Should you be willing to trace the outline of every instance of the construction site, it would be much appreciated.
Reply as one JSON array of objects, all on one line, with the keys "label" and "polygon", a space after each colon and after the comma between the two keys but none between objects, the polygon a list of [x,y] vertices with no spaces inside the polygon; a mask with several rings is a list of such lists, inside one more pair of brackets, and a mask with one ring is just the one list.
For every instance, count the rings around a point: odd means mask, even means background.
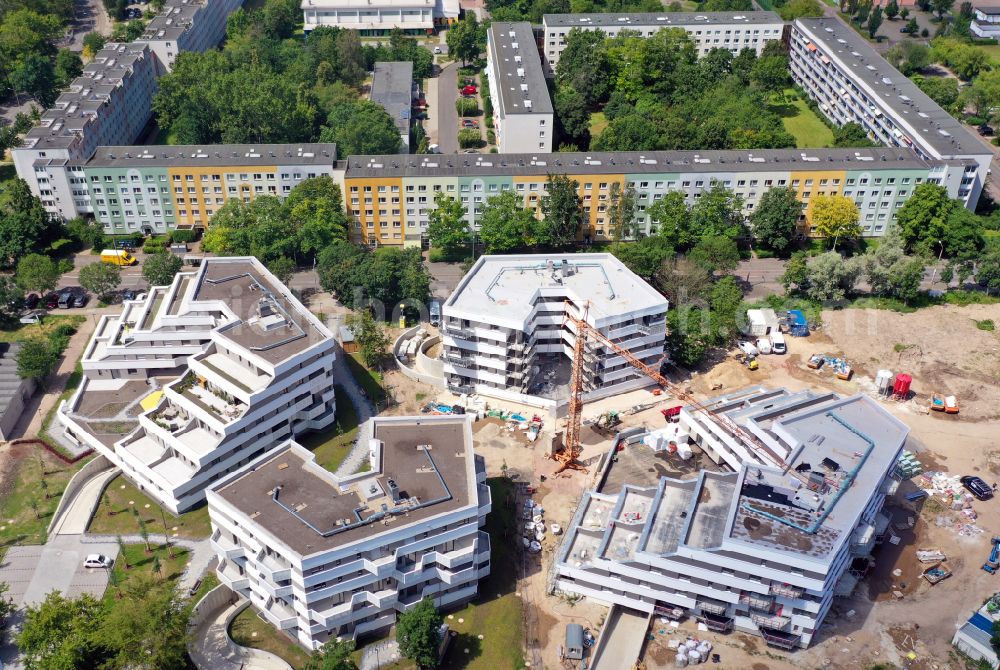
[{"label": "construction site", "polygon": [[[1000,588],[1000,578],[981,568],[992,552],[991,537],[1000,534],[1000,516],[993,500],[978,501],[963,488],[958,478],[976,474],[991,485],[1000,477],[1000,446],[994,446],[1000,415],[1000,337],[976,324],[1000,315],[994,306],[941,306],[908,314],[871,310],[824,311],[805,337],[786,336],[786,354],[757,354],[753,370],[733,352],[694,372],[671,368],[662,381],[652,368],[649,387],[573,406],[572,393],[562,409],[541,408],[473,395],[456,394],[415,381],[395,370],[385,378],[399,404],[393,414],[460,405],[481,418],[474,423],[475,450],[484,456],[490,475],[502,473],[524,484],[532,507],[520,510],[524,521],[534,525],[525,533],[518,591],[525,605],[525,657],[533,667],[599,668],[602,659],[617,659],[611,667],[674,668],[680,653],[705,652],[706,640],[723,667],[760,670],[807,667],[847,667],[966,668],[965,661],[951,646],[952,637],[981,603]],[[784,649],[739,628],[719,631],[707,621],[711,606],[680,613],[659,608],[652,617],[557,588],[558,563],[583,500],[628,488],[648,489],[667,477],[684,500],[683,489],[714,478],[722,485],[704,488],[698,499],[726,493],[725,478],[734,476],[730,464],[692,444],[689,453],[648,447],[641,436],[682,426],[679,408],[754,387],[781,389],[792,397],[807,391],[817,398],[859,396],[908,430],[899,455],[898,485],[888,491],[869,561],[853,565],[806,648]],[[567,654],[566,624],[581,624],[586,648],[580,661]],[[647,502],[640,491],[624,504],[635,514]],[[952,398],[956,411],[935,411],[934,398]],[[631,445],[616,446],[615,435],[632,435]],[[878,378],[880,370],[891,373],[888,389]],[[909,380],[902,394],[894,393],[900,377]],[[825,360],[817,369],[808,364],[815,355]],[[960,340],[962,347],[940,346]],[[593,344],[605,344],[597,333]]]}]

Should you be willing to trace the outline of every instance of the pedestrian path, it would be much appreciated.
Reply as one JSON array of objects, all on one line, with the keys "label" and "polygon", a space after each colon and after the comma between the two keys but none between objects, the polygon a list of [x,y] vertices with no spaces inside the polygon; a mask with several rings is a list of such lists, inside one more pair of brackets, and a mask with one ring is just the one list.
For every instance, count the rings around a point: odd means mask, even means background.
[{"label": "pedestrian path", "polygon": [[277,656],[265,651],[239,646],[229,636],[229,624],[249,603],[246,599],[241,599],[234,604],[229,601],[225,601],[206,617],[191,633],[190,655],[196,666],[201,670],[293,670],[289,664]]}]

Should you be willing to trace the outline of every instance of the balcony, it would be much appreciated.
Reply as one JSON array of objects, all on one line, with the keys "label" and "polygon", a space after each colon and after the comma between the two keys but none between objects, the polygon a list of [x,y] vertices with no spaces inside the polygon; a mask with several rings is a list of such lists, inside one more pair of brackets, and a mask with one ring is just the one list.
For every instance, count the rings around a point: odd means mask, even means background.
[{"label": "balcony", "polygon": [[800,636],[794,635],[775,630],[769,630],[761,627],[760,631],[763,638],[768,645],[788,650],[797,649],[800,645]]},{"label": "balcony", "polygon": [[717,632],[727,633],[732,631],[734,627],[734,621],[732,617],[719,616],[708,613],[703,613],[700,618],[709,630]]},{"label": "balcony", "polygon": [[782,596],[795,599],[799,599],[803,597],[805,592],[802,588],[786,584],[778,584],[772,583],[770,586],[770,591],[773,595]]},{"label": "balcony", "polygon": [[740,603],[759,610],[770,611],[774,606],[775,600],[773,595],[763,595],[751,592],[741,594],[739,601]]},{"label": "balcony", "polygon": [[443,333],[454,338],[469,340],[475,337],[475,333],[473,329],[469,327],[446,325]]},{"label": "balcony", "polygon": [[216,554],[230,560],[241,558],[246,556],[246,548],[232,542],[222,535],[221,531],[216,530],[211,538],[210,543]]},{"label": "balcony", "polygon": [[725,615],[728,610],[728,604],[720,601],[708,600],[698,600],[696,603],[701,611],[719,615]]},{"label": "balcony", "polygon": [[749,613],[749,617],[751,621],[761,627],[765,627],[779,630],[784,628],[790,624],[790,619],[791,618],[767,612],[762,612],[751,609]]}]

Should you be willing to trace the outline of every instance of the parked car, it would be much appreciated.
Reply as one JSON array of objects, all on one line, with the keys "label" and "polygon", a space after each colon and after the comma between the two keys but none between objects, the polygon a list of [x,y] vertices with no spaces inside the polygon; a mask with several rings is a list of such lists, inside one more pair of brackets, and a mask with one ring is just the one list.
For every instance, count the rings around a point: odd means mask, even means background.
[{"label": "parked car", "polygon": [[980,134],[985,136],[994,135],[994,129],[986,123],[980,125],[977,129]]},{"label": "parked car", "polygon": [[37,308],[40,301],[40,297],[34,293],[30,293],[25,297],[24,302],[24,306],[26,309],[33,310]]},{"label": "parked car", "polygon": [[771,341],[767,338],[758,338],[755,345],[762,355],[771,354]]},{"label": "parked car", "polygon": [[977,476],[964,476],[959,479],[963,486],[973,494],[978,500],[987,500],[993,498],[993,489],[983,480]]},{"label": "parked car", "polygon": [[462,127],[467,128],[478,128],[478,122],[471,120],[467,119],[463,119],[461,122]]},{"label": "parked car", "polygon": [[73,306],[74,297],[74,293],[68,289],[64,289],[58,296],[58,300],[57,304],[59,309],[66,309]]},{"label": "parked car", "polygon": [[51,292],[45,296],[43,303],[46,309],[54,309],[58,307],[60,294],[55,292]]},{"label": "parked car", "polygon": [[755,347],[753,343],[749,342],[740,342],[738,347],[742,352],[748,356],[759,356],[759,350]]},{"label": "parked car", "polygon": [[476,95],[478,91],[477,87],[473,85],[465,85],[461,90],[462,95]]},{"label": "parked car", "polygon": [[90,554],[86,556],[83,564],[85,568],[100,568],[107,569],[111,567],[113,563],[112,559],[102,554]]},{"label": "parked car", "polygon": [[87,304],[88,300],[88,294],[82,290],[78,292],[74,292],[72,298],[71,307],[78,308],[82,308]]},{"label": "parked car", "polygon": [[141,301],[145,300],[147,294],[144,292],[138,292],[135,296],[134,300]]},{"label": "parked car", "polygon": [[127,289],[122,291],[121,297],[123,302],[130,301],[135,299],[135,290]]},{"label": "parked car", "polygon": [[440,46],[435,46],[433,50],[433,53],[436,54],[441,54],[442,52],[442,50]]},{"label": "parked car", "polygon": [[34,324],[38,324],[42,322],[42,317],[44,316],[45,312],[41,310],[35,310],[24,313],[19,319],[19,323],[27,325]]},{"label": "parked car", "polygon": [[441,307],[439,300],[431,300],[429,306],[429,320],[430,324],[436,327],[440,325]]},{"label": "parked car", "polygon": [[478,154],[479,152],[475,149],[468,149],[463,151],[464,154]]},{"label": "parked car", "polygon": [[771,348],[773,354],[783,354],[787,351],[785,338],[783,334],[779,332],[772,332],[770,336]]}]

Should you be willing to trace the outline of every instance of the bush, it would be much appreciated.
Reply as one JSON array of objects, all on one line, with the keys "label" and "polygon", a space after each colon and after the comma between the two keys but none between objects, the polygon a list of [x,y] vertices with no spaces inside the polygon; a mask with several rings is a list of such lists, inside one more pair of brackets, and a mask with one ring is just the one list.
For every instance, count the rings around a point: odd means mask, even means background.
[{"label": "bush", "polygon": [[64,274],[71,271],[75,268],[73,260],[70,258],[63,258],[58,260],[57,265],[57,270],[59,274]]},{"label": "bush", "polygon": [[496,144],[496,139],[495,132],[492,130],[487,130],[487,143],[490,144]]},{"label": "bush", "polygon": [[965,118],[965,123],[976,126],[986,124],[987,120],[981,117],[971,115]]},{"label": "bush", "polygon": [[196,232],[192,229],[175,229],[170,232],[169,238],[172,243],[190,243],[195,241],[196,237]]},{"label": "bush", "polygon": [[461,129],[458,133],[458,140],[461,148],[478,148],[485,145],[478,129],[467,129]]},{"label": "bush", "polygon": [[480,111],[476,102],[474,99],[464,98],[459,98],[456,102],[456,109],[460,117],[461,116],[476,116]]},{"label": "bush", "polygon": [[168,238],[164,236],[158,236],[146,239],[142,246],[143,252],[148,254],[159,253],[165,250],[167,244]]},{"label": "bush", "polygon": [[59,325],[53,329],[52,334],[54,336],[66,337],[70,337],[77,332],[77,328],[73,325],[64,323]]},{"label": "bush", "polygon": [[74,251],[78,248],[78,242],[72,239],[66,238],[59,238],[51,243],[48,249],[48,254],[52,256],[60,256],[68,254]]}]

